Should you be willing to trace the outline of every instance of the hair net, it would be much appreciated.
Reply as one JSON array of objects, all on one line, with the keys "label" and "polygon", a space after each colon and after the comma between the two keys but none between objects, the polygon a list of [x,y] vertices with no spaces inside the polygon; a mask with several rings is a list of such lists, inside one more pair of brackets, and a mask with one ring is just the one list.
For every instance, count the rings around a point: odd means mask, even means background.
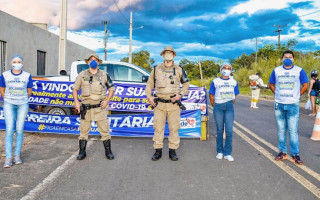
[{"label": "hair net", "polygon": [[221,64],[220,71],[221,73],[222,68],[227,65],[228,66],[230,66],[232,72],[232,68],[231,64],[227,63],[226,63],[222,65]]},{"label": "hair net", "polygon": [[18,58],[22,61],[23,61],[23,57],[17,54],[16,54],[11,57],[11,61],[16,58]]}]

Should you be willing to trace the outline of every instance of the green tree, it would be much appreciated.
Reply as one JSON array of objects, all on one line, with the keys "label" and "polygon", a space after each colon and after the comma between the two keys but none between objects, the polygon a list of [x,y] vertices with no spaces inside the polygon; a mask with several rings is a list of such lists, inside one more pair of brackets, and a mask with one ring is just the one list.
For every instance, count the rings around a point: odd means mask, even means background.
[{"label": "green tree", "polygon": [[[132,55],[132,63],[145,69],[150,72],[152,71],[152,67],[154,63],[155,62],[153,58],[150,58],[150,54],[149,52],[145,50],[141,50],[140,52],[134,53]],[[124,62],[128,62],[129,58],[127,57],[123,58],[120,61]]]},{"label": "green tree", "polygon": [[266,44],[265,46],[259,49],[258,54],[258,58],[261,59],[268,59],[272,57],[275,57],[277,54],[277,48],[275,44]]},{"label": "green tree", "polygon": [[286,44],[287,49],[294,49],[298,43],[298,41],[294,39],[290,39],[289,41],[288,39],[287,46]]},{"label": "green tree", "polygon": [[241,56],[241,57],[236,58],[235,60],[230,60],[233,62],[234,68],[238,69],[241,68],[250,68],[252,63],[254,63],[255,59],[255,58],[254,54],[248,55],[247,56],[244,52]]},{"label": "green tree", "polygon": [[198,74],[200,78],[200,73],[198,69],[197,71],[197,63],[194,61],[189,61],[188,59],[184,59],[179,62],[179,65],[183,67],[188,74],[188,76],[191,80],[192,79],[198,76]]},{"label": "green tree", "polygon": [[[188,77],[192,80],[198,80],[201,78],[200,73],[198,62],[194,61],[189,61],[188,59],[184,59],[180,61],[179,65],[183,67],[187,72],[188,73]],[[220,65],[215,63],[213,60],[204,60],[206,61],[201,61],[202,72],[203,76],[204,79],[208,78],[212,79],[212,77],[215,77],[220,71]]]},{"label": "green tree", "polygon": [[213,76],[217,76],[217,75],[220,71],[220,65],[215,63],[213,60],[204,60],[206,61],[201,61],[202,70],[203,78],[212,78]]},{"label": "green tree", "polygon": [[318,50],[314,52],[314,56],[319,57],[320,57],[320,50]]}]

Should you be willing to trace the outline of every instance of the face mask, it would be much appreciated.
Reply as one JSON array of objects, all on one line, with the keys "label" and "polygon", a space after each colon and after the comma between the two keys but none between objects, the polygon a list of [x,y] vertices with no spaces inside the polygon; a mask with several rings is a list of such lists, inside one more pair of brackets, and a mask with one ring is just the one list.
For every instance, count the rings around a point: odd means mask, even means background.
[{"label": "face mask", "polygon": [[166,61],[170,61],[173,60],[173,54],[164,54],[164,57]]},{"label": "face mask", "polygon": [[284,60],[283,59],[283,64],[286,66],[291,66],[293,62],[292,61],[292,60],[288,58]]},{"label": "face mask", "polygon": [[92,69],[98,68],[97,67],[98,65],[97,61],[93,60],[92,60],[89,64]]},{"label": "face mask", "polygon": [[221,73],[223,76],[228,76],[226,77],[230,76],[231,72],[231,70],[222,70]]},{"label": "face mask", "polygon": [[18,71],[22,69],[23,65],[22,63],[14,63],[13,65],[12,63],[12,68]]}]

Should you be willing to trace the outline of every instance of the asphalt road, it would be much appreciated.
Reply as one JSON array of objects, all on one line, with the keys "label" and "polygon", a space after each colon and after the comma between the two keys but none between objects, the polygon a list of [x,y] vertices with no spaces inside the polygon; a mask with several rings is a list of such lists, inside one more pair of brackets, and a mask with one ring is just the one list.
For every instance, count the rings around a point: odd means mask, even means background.
[{"label": "asphalt road", "polygon": [[197,139],[182,139],[180,148],[177,152],[179,156],[179,161],[173,163],[168,157],[168,148],[166,139],[162,158],[158,161],[150,161],[153,154],[151,138],[112,138],[112,148],[115,155],[115,160],[107,160],[105,156],[102,143],[98,140],[91,141],[87,151],[87,158],[81,162],[76,160],[78,140],[76,136],[59,135],[59,136],[48,135],[26,149],[22,154],[25,164],[7,169],[0,168],[0,199],[123,199],[215,199],[293,199],[306,200],[319,198],[320,178],[319,142],[310,140],[313,126],[314,118],[307,116],[308,112],[301,108],[299,129],[301,158],[305,163],[304,167],[297,166],[289,161],[279,162],[273,161],[273,157],[277,155],[277,134],[272,101],[259,101],[259,109],[249,109],[250,101],[248,97],[238,97],[235,107],[235,120],[233,146],[233,155],[236,162],[229,162],[225,160],[216,160],[215,127],[212,115],[212,109],[210,109],[210,138],[206,141],[201,141]]}]

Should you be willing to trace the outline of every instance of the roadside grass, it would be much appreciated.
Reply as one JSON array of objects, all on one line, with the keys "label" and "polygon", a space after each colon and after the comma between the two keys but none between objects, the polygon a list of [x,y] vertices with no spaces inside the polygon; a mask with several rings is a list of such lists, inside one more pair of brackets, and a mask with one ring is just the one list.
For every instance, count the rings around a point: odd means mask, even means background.
[{"label": "roadside grass", "polygon": [[[207,79],[203,79],[204,87],[208,90],[209,90],[211,82],[212,82],[213,78],[205,78]],[[190,83],[191,84],[201,87],[201,80],[199,79],[195,79],[197,80],[191,80]]]}]

